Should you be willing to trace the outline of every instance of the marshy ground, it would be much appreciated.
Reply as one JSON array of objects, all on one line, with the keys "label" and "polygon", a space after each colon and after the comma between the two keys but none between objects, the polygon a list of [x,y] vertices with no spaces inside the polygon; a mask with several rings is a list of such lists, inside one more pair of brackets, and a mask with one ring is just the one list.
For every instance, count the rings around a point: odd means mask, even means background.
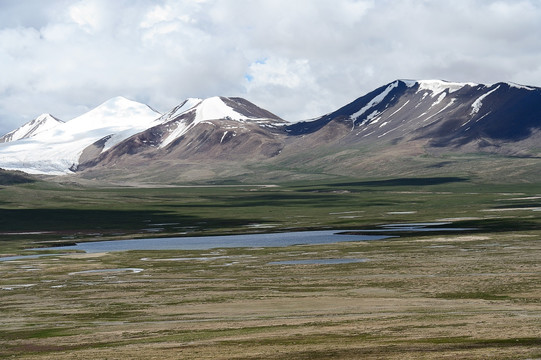
[{"label": "marshy ground", "polygon": [[[190,217],[219,219],[218,213],[226,207],[225,217],[239,222],[251,216],[243,230],[256,223],[310,228],[310,223],[347,228],[387,223],[453,220],[457,226],[478,227],[477,231],[450,233],[404,233],[400,238],[319,245],[305,245],[276,248],[236,248],[204,250],[131,251],[107,253],[62,255],[0,262],[0,295],[1,307],[0,358],[35,359],[357,359],[541,359],[541,238],[538,186],[477,188],[460,184],[423,185],[371,184],[268,188],[255,191],[206,189],[195,195],[193,190],[147,190],[118,190],[113,194],[143,205],[138,211],[155,214],[163,209],[151,202],[161,197],[175,211],[190,209]],[[70,233],[68,238],[56,235],[3,235],[2,255],[25,253],[22,249],[46,241],[71,241],[79,235]],[[169,212],[166,219],[151,219],[164,227],[165,236],[184,225],[178,212]],[[104,208],[96,189],[77,209],[91,212],[90,199]],[[328,264],[306,262],[302,260],[349,259],[357,261]],[[57,205],[77,192],[64,190],[56,192]],[[37,200],[29,195],[25,209],[41,210]],[[22,193],[50,191],[31,187],[10,190]],[[15,209],[4,194],[4,213]],[[136,220],[147,226],[146,213]],[[126,222],[123,232],[137,227]],[[218,231],[225,225],[217,225],[208,232]],[[130,198],[136,191],[141,198]],[[23,229],[7,228],[6,232]],[[110,230],[104,225],[102,234]],[[256,203],[264,198],[267,204]]]}]

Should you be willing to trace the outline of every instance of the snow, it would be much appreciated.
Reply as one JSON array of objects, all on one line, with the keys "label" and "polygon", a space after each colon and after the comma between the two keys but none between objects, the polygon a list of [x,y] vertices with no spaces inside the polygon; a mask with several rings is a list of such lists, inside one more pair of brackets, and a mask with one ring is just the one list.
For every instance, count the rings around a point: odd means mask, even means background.
[{"label": "snow", "polygon": [[183,102],[181,106],[177,111],[178,112],[175,113],[180,114],[192,108],[197,105],[203,101],[203,99],[197,98],[188,98]]},{"label": "snow", "polygon": [[471,106],[472,108],[470,115],[473,115],[478,113],[482,105],[482,100],[484,99],[492,93],[499,89],[500,87],[500,85],[497,86],[497,87],[490,91],[482,95],[473,102]]},{"label": "snow", "polygon": [[417,81],[416,80],[402,79],[400,80],[398,81],[400,81],[406,85],[406,86],[410,88],[416,85],[417,83]]},{"label": "snow", "polygon": [[447,93],[443,92],[442,92],[438,98],[431,106],[431,107],[436,105],[438,104],[446,97]]},{"label": "snow", "polygon": [[209,120],[228,118],[235,120],[244,120],[249,118],[235,111],[230,107],[224,103],[220,97],[212,97],[204,100],[198,105],[196,109],[196,113],[195,122],[199,122]]},{"label": "snow", "polygon": [[71,173],[70,168],[77,166],[79,157],[86,147],[103,138],[110,137],[105,144],[105,150],[134,134],[144,130],[150,126],[161,115],[145,105],[119,96],[107,101],[94,109],[80,116],[42,132],[32,137],[8,143],[0,144],[0,167],[7,169],[16,169],[31,173],[44,174],[62,174]]},{"label": "snow", "polygon": [[452,98],[447,105],[434,114],[430,115],[430,116],[423,120],[423,122],[425,122],[442,112],[454,104],[456,100],[455,98]]},{"label": "snow", "polygon": [[184,119],[180,120],[175,130],[172,131],[162,142],[159,147],[163,148],[170,144],[198,124],[214,120],[222,119],[235,120],[241,123],[247,121],[253,121],[259,125],[270,126],[267,120],[264,124],[261,118],[255,118],[244,115],[237,112],[224,102],[221,97],[216,96],[202,100],[195,99],[190,103],[196,105],[192,107],[182,106],[187,110],[182,113],[176,112],[180,115],[192,113],[194,117],[193,121],[189,122]]},{"label": "snow", "polygon": [[7,142],[20,140],[20,139],[32,137],[44,131],[46,131],[57,126],[58,125],[63,123],[62,121],[55,118],[49,114],[42,114],[35,119],[31,121],[26,123],[17,129],[5,134],[2,138]]},{"label": "snow", "polygon": [[508,85],[515,88],[528,90],[531,91],[536,90],[536,88],[531,87],[514,83],[512,82],[504,82]]},{"label": "snow", "polygon": [[355,121],[371,108],[375,106],[385,99],[384,98],[392,91],[392,90],[398,86],[399,82],[397,81],[391,84],[379,94],[374,97],[370,102],[358,111],[351,115],[349,119],[353,120],[353,126],[355,122]]},{"label": "snow", "polygon": [[434,97],[439,94],[447,90],[450,93],[457,91],[466,86],[474,86],[478,85],[474,83],[469,83],[449,82],[441,80],[418,80],[419,87],[418,92],[423,91],[428,91],[432,92],[431,96]]},{"label": "snow", "polygon": [[225,131],[223,134],[222,139],[221,137],[220,142],[221,144],[228,133],[228,131]]},{"label": "snow", "polygon": [[389,114],[389,118],[396,114],[397,113],[405,107],[410,101],[411,100],[407,100],[401,107],[390,115]]},{"label": "snow", "polygon": [[193,124],[189,124],[183,121],[179,122],[177,127],[165,138],[159,146],[161,148],[165,147],[178,138],[188,131],[192,126],[191,125]]},{"label": "snow", "polygon": [[[239,120],[247,118],[234,111],[222,101],[220,97],[213,97],[202,100],[193,98],[186,100],[178,111],[176,111],[177,116],[189,113],[194,113],[194,120],[189,123],[186,121],[180,120],[175,130],[172,131],[162,142],[159,147],[161,148],[165,147],[184,134],[190,129],[200,123],[207,121],[229,117],[236,120]],[[185,111],[181,112],[182,108]]]},{"label": "snow", "polygon": [[156,120],[156,122],[161,123],[165,123],[173,119],[202,102],[203,100],[199,98],[188,98],[180,104],[164,115]]},{"label": "snow", "polygon": [[376,111],[374,111],[366,117],[365,121],[368,123],[371,123],[371,120],[375,118],[381,113],[379,112],[375,110]]},{"label": "snow", "polygon": [[[450,82],[442,80],[421,80],[399,79],[403,83],[408,87],[413,87],[419,83],[419,91],[428,90],[432,92],[432,97],[433,97],[449,88],[449,93],[456,91],[460,89],[465,86],[477,86],[480,84],[468,82],[464,83],[456,82]],[[519,84],[512,82],[503,82],[511,87],[533,91],[539,88]],[[493,85],[487,85],[487,87],[491,87]]]}]

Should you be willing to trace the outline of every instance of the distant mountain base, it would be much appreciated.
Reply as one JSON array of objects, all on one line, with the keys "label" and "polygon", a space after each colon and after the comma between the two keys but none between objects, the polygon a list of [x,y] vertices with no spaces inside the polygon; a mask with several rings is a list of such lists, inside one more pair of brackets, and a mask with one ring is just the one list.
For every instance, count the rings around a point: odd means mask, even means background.
[{"label": "distant mountain base", "polygon": [[361,97],[335,111],[312,120],[290,123],[242,98],[213,97],[206,99],[188,99],[160,117],[146,105],[133,102],[123,98],[116,98],[79,117],[63,123],[46,116],[47,122],[32,122],[3,138],[6,142],[0,144],[0,167],[50,174],[77,174],[81,179],[166,183],[201,182],[235,182],[284,181],[300,179],[312,180],[345,177],[431,176],[435,175],[477,177],[494,181],[536,181],[540,179],[541,137],[541,88],[502,82],[490,85],[448,82],[439,80],[396,80]]},{"label": "distant mountain base", "polygon": [[10,185],[28,183],[36,182],[35,178],[21,171],[11,171],[0,169],[0,185]]}]

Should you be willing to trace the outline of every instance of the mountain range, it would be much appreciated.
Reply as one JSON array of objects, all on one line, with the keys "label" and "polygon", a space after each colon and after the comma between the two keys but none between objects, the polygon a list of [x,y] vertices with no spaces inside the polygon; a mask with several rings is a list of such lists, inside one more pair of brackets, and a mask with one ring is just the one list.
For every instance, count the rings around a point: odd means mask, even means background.
[{"label": "mountain range", "polygon": [[[490,85],[450,82],[439,80],[397,80],[372,91],[337,110],[310,120],[291,123],[244,99],[236,97],[189,98],[163,115],[148,106],[120,97],[109,100],[89,112],[65,122],[46,113],[0,138],[0,168],[50,175],[75,174],[82,177],[172,182],[224,179],[240,180],[246,177],[265,179],[354,175],[378,176],[436,171],[477,172],[479,166],[492,173],[496,164],[503,169],[539,169],[537,161],[541,151],[541,88],[502,82]],[[471,162],[473,155],[482,161]],[[515,158],[513,165],[506,163]]]}]

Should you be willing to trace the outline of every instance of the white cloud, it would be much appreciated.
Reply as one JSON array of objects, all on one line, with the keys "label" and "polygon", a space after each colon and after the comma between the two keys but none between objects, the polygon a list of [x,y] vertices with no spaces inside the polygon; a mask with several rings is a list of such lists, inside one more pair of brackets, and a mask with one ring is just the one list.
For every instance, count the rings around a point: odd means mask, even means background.
[{"label": "white cloud", "polygon": [[101,13],[96,2],[88,1],[83,1],[71,6],[69,9],[69,15],[72,20],[86,31],[91,33],[99,28],[100,24],[100,17]]},{"label": "white cloud", "polygon": [[296,120],[313,117],[334,110],[370,90],[399,78],[437,78],[488,83],[505,80],[541,87],[541,47],[541,3],[536,0],[466,0],[444,1],[407,0],[211,0],[203,1],[181,0],[26,0],[22,1],[0,1],[0,106],[0,134],[9,131],[43,112],[50,112],[63,119],[69,119],[113,96],[123,95],[166,111],[187,97],[242,96],[286,119]]},{"label": "white cloud", "polygon": [[251,80],[248,85],[249,90],[254,89],[258,87],[277,86],[289,88],[299,88],[301,84],[311,81],[310,67],[307,59],[292,60],[281,58],[271,58],[261,61],[257,61],[251,64],[249,68],[248,74]]}]

